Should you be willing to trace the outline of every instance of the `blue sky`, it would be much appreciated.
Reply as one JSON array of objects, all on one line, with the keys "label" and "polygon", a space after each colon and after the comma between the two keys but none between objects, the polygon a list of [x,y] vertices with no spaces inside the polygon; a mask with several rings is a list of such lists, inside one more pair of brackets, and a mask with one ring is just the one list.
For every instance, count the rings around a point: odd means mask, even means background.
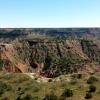
[{"label": "blue sky", "polygon": [[0,27],[18,27],[16,28],[25,27],[31,27],[35,28],[38,27],[100,27],[100,0],[0,0]]}]

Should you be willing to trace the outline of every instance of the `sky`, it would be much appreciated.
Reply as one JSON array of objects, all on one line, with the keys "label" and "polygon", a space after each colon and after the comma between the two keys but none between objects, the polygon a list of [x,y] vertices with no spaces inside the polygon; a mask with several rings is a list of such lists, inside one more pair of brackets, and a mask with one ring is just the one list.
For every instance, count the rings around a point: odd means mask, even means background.
[{"label": "sky", "polygon": [[0,28],[49,28],[47,27],[53,28],[58,27],[56,28],[79,27],[100,27],[100,0],[0,0]]}]

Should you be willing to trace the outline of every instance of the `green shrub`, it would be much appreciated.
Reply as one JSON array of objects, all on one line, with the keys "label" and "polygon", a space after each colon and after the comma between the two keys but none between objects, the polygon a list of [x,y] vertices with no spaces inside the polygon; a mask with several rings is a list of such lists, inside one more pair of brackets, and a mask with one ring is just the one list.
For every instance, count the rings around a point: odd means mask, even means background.
[{"label": "green shrub", "polygon": [[48,82],[52,82],[52,79],[49,79]]},{"label": "green shrub", "polygon": [[89,92],[87,92],[85,98],[86,99],[91,99],[92,98],[92,94]]},{"label": "green shrub", "polygon": [[38,80],[37,76],[36,78],[35,76],[34,80]]},{"label": "green shrub", "polygon": [[89,88],[89,92],[95,92],[96,90],[96,86],[92,85],[90,85]]},{"label": "green shrub", "polygon": [[93,76],[92,76],[90,77],[89,78],[87,81],[88,84],[92,84],[97,81],[99,80],[95,77]]},{"label": "green shrub", "polygon": [[65,89],[62,95],[63,96],[68,97],[72,97],[73,95],[73,90],[69,89]]}]

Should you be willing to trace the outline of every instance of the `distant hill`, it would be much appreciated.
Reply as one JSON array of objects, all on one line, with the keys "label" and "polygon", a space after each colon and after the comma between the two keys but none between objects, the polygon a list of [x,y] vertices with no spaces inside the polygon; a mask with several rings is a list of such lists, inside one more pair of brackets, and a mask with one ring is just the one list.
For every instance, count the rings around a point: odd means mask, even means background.
[{"label": "distant hill", "polygon": [[30,34],[39,34],[53,36],[67,36],[65,37],[72,36],[77,36],[78,37],[86,35],[91,35],[95,36],[100,37],[100,28],[35,28],[31,29],[30,27],[30,29],[26,28],[27,29],[0,29],[0,37],[5,37],[3,38],[11,37],[26,36]]}]

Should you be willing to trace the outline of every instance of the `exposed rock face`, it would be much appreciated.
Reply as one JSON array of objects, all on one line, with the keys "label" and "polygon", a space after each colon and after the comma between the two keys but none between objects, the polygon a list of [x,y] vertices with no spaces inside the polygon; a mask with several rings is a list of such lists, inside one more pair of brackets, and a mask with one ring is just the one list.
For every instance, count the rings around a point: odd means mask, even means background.
[{"label": "exposed rock face", "polygon": [[27,65],[28,67],[27,63],[23,63],[25,62],[21,59],[19,57],[18,53],[17,53],[15,48],[14,50],[14,46],[11,44],[0,44],[0,53],[2,65],[1,63],[2,66],[1,65],[0,67],[2,67],[2,69],[2,70],[10,72],[28,72],[28,68]]},{"label": "exposed rock face", "polygon": [[[41,42],[37,40],[32,41],[18,40],[13,41],[13,43],[11,44],[0,44],[1,56],[1,57],[3,61],[3,65],[2,70],[10,72],[22,72],[26,73],[28,72],[32,72],[48,77],[55,77],[61,74],[75,73],[84,71],[88,72],[99,71],[100,69],[99,62],[100,64],[100,49],[98,45],[97,46],[96,41],[82,40],[72,40],[66,39],[68,40],[58,41],[41,41]],[[94,64],[91,64],[92,63]]]},{"label": "exposed rock face", "polygon": [[[74,73],[81,72],[91,72],[100,71],[100,39],[92,36],[91,35],[92,32],[88,31],[84,31],[90,33],[86,38],[85,35],[81,37],[75,38],[74,34],[72,38],[72,35],[71,38],[63,37],[64,38],[58,37],[53,37],[53,39],[49,38],[43,39],[36,39],[22,38],[15,39],[11,41],[4,43],[2,42],[0,45],[0,69],[4,71],[11,72],[17,72],[28,73],[26,72],[36,73],[43,76],[50,77],[55,77],[64,74]],[[22,34],[24,34],[25,31],[23,31],[19,33]],[[53,33],[57,34],[55,30],[55,33],[53,30]],[[12,34],[18,32],[16,31],[17,32],[12,32]],[[48,31],[46,34],[50,34]],[[66,32],[65,32],[61,34],[66,34]],[[30,30],[29,32],[31,34],[32,34]],[[80,34],[76,32],[75,34]],[[83,34],[83,32],[79,33],[82,34]],[[27,33],[27,32],[25,33],[26,35]],[[87,38],[88,36],[88,40]]]}]

